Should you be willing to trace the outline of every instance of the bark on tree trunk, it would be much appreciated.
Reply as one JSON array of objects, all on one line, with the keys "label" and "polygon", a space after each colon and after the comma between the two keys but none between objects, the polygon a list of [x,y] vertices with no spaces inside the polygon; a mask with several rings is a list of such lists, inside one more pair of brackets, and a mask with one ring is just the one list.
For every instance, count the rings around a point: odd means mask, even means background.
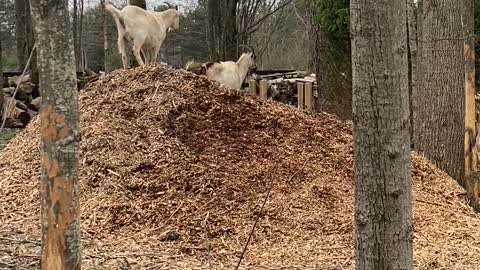
[{"label": "bark on tree trunk", "polygon": [[75,56],[76,69],[78,72],[79,68],[79,65],[81,57],[80,52],[79,40],[78,31],[78,2],[77,0],[73,0],[73,40]]},{"label": "bark on tree trunk", "polygon": [[[2,48],[1,37],[0,39],[0,88],[3,88],[3,80],[4,80],[3,76],[3,72],[2,55]],[[2,115],[3,109],[2,111],[4,100],[4,96],[3,91],[0,91],[0,121],[3,120],[2,117],[3,113]]]},{"label": "bark on tree trunk", "polygon": [[105,4],[105,0],[101,0],[102,14],[103,33],[104,45],[104,70],[105,72],[109,72],[111,70],[109,62],[109,55],[108,34],[107,16],[106,11],[104,5]]},{"label": "bark on tree trunk", "polygon": [[42,221],[42,256],[41,263],[42,269],[80,269],[80,229],[78,191],[78,165],[80,132],[79,127],[78,94],[76,83],[76,72],[72,30],[66,1],[45,0],[43,1],[32,1],[32,12],[34,20],[39,62],[40,84],[42,91],[42,108],[40,113],[42,150],[41,157],[41,181],[42,201],[41,205]]},{"label": "bark on tree trunk", "polygon": [[80,2],[80,8],[79,21],[78,40],[78,49],[80,54],[79,63],[79,69],[76,69],[81,72],[85,72],[85,67],[83,59],[82,39],[83,33],[83,20],[84,6],[84,2],[83,0],[79,0]]},{"label": "bark on tree trunk", "polygon": [[418,63],[417,44],[417,10],[414,0],[407,0],[407,19],[408,21],[407,25],[408,45],[409,67],[409,93],[410,115],[410,119],[411,125],[410,132],[411,148],[413,148],[414,141],[413,138],[413,105],[412,94],[413,88],[418,88],[418,71],[417,67]]},{"label": "bark on tree trunk", "polygon": [[412,88],[412,97],[418,105],[413,112],[415,150],[423,154],[463,186],[465,170],[464,163],[464,146],[460,138],[464,138],[465,120],[465,93],[464,84],[465,78],[464,51],[462,21],[462,5],[455,0],[423,0],[422,19],[420,55],[418,69],[422,71],[419,75],[419,88]]},{"label": "bark on tree trunk", "polygon": [[28,4],[27,0],[15,0],[16,18],[16,37],[18,69],[23,70],[25,66],[28,57],[27,36],[26,28],[27,22],[27,12],[26,14]]},{"label": "bark on tree trunk", "polygon": [[146,10],[147,9],[146,6],[146,1],[144,0],[129,0],[129,4],[132,5],[134,5],[142,8]]},{"label": "bark on tree trunk", "polygon": [[350,0],[352,49],[353,85],[353,115],[355,190],[355,247],[356,269],[413,269],[412,226],[410,154],[408,77],[406,1],[374,0]]},{"label": "bark on tree trunk", "polygon": [[210,53],[210,57],[212,61],[223,61],[230,60],[237,61],[237,27],[236,16],[238,0],[229,0],[225,1],[213,0],[208,0],[207,7],[207,25],[208,29],[207,33],[208,41],[208,45]]}]

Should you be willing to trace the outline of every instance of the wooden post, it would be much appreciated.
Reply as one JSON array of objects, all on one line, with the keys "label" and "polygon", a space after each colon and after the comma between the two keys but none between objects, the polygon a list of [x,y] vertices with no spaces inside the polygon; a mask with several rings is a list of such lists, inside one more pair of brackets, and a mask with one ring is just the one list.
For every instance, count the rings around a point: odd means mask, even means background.
[{"label": "wooden post", "polygon": [[312,87],[313,87],[311,82],[307,82],[305,83],[304,92],[305,92],[304,95],[305,106],[308,112],[312,112],[313,105],[312,102]]},{"label": "wooden post", "polygon": [[302,82],[297,82],[297,105],[298,109],[299,109],[303,110],[304,98],[304,83]]},{"label": "wooden post", "polygon": [[257,83],[255,79],[250,79],[249,82],[249,93],[254,96],[256,95],[256,87]]},{"label": "wooden post", "polygon": [[268,88],[268,84],[267,80],[263,79],[260,82],[259,86],[260,90],[260,97],[263,99],[267,99]]}]

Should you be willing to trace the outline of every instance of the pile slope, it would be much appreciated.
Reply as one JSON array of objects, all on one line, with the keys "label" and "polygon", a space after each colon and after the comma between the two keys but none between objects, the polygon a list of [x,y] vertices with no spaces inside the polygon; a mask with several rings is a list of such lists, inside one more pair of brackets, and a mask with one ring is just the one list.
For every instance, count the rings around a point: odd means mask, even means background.
[{"label": "pile slope", "polygon": [[[236,263],[256,217],[261,214],[261,220],[254,234],[243,264],[248,269],[347,269],[353,267],[353,174],[351,125],[330,114],[306,114],[290,106],[243,95],[202,77],[183,71],[154,66],[113,72],[104,78],[87,86],[80,95],[81,129],[80,197],[85,261],[87,266],[127,264],[139,269],[201,269],[232,268]],[[447,176],[422,158],[414,155],[412,172],[413,180],[416,269],[474,269],[480,262],[480,257],[473,255],[480,248],[480,219],[465,204],[463,191]],[[35,119],[25,130],[9,143],[0,156],[0,251],[5,248],[5,260],[13,264],[34,264],[38,258],[27,256],[37,253],[39,248],[39,119]],[[272,190],[264,213],[258,213],[263,199],[271,184]]]}]

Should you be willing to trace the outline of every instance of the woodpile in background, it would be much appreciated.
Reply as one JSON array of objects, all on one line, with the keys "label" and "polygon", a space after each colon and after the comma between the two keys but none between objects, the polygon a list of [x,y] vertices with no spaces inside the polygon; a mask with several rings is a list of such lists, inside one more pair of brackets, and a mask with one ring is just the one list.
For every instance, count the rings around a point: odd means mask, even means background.
[{"label": "woodpile in background", "polygon": [[[247,85],[243,88],[253,94],[294,106],[300,107],[299,105],[299,98],[298,93],[304,93],[300,95],[300,103],[304,103],[305,99],[305,90],[301,88],[306,84],[311,84],[312,86],[311,93],[307,99],[311,98],[311,104],[313,105],[318,97],[316,80],[316,76],[314,73],[310,74],[304,71],[288,70],[264,70],[262,71],[258,71],[246,77]],[[266,88],[266,92],[262,89]],[[308,110],[308,106],[304,107]]]},{"label": "woodpile in background", "polygon": [[[1,98],[0,100],[0,120],[3,121],[6,117],[5,126],[7,128],[18,128],[25,127],[35,115],[37,115],[40,109],[41,103],[41,98],[39,89],[37,85],[31,82],[31,74],[28,73],[21,77],[21,72],[12,71],[3,73],[3,82],[2,91],[3,103]],[[79,91],[88,83],[96,80],[104,74],[94,72],[86,68],[86,72],[77,72],[77,84]],[[18,85],[18,89],[16,95],[15,92]]]}]

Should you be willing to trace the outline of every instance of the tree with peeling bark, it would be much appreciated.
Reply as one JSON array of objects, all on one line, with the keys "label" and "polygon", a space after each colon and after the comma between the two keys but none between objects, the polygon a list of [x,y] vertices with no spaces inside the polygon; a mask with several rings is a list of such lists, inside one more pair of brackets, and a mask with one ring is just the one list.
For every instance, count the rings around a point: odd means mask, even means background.
[{"label": "tree with peeling bark", "polygon": [[463,141],[465,129],[465,76],[464,47],[465,33],[462,28],[464,21],[462,17],[463,4],[456,0],[423,0],[422,8],[417,11],[421,14],[420,29],[421,33],[418,37],[420,46],[417,50],[419,55],[417,68],[418,72],[418,87],[412,88],[412,99],[414,103],[413,115],[414,141],[414,149],[423,154],[440,168],[463,185],[463,181],[465,173],[464,160],[464,146]]},{"label": "tree with peeling bark", "polygon": [[376,0],[350,0],[351,22],[353,89],[353,125],[355,196],[355,269],[413,269],[413,249],[412,212],[410,136],[407,42],[407,12],[406,1]]},{"label": "tree with peeling bark", "polygon": [[72,27],[69,16],[67,1],[45,0],[31,2],[38,53],[38,64],[40,76],[40,87],[42,91],[42,109],[40,113],[42,150],[41,155],[41,181],[42,201],[41,205],[42,233],[41,269],[80,269],[80,229],[78,191],[78,168],[80,131],[79,126],[78,97]]}]

